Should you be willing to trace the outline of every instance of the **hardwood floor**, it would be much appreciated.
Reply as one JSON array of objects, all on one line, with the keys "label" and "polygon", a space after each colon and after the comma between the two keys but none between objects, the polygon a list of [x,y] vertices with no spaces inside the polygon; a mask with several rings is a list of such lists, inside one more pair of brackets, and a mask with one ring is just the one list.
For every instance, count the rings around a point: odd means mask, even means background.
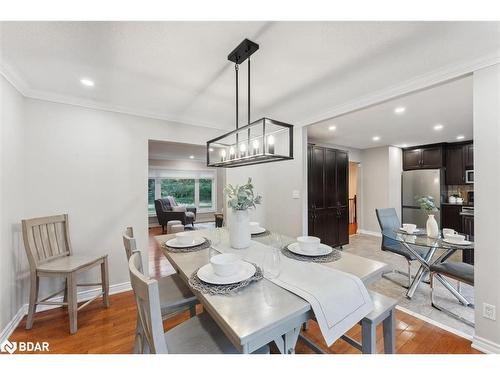
[{"label": "hardwood floor", "polygon": [[349,235],[355,235],[357,232],[357,223],[349,223]]},{"label": "hardwood floor", "polygon": [[[107,309],[102,306],[102,301],[98,299],[78,313],[78,332],[73,335],[69,334],[67,313],[65,309],[59,308],[37,313],[32,330],[25,330],[25,317],[10,337],[11,341],[48,341],[50,346],[50,353],[132,353],[136,319],[136,311],[134,297],[131,291],[110,296],[110,307]],[[457,336],[405,313],[397,311],[396,347],[397,353],[412,354],[466,354],[479,352],[471,348],[470,341]],[[155,229],[150,232],[150,272],[156,277],[160,277],[171,272],[172,268],[166,261],[153,240],[153,236],[160,233]],[[303,333],[331,353],[352,354],[360,352],[341,340],[327,349],[316,323],[311,321],[309,329]],[[164,321],[165,329],[170,329],[189,317],[187,312]],[[299,340],[296,350],[297,353],[311,353],[310,349]],[[354,327],[347,333],[354,338],[360,340],[360,327]],[[383,348],[382,334],[380,326],[377,332],[377,345],[380,353]],[[198,305],[198,312],[202,312],[202,307]]]}]

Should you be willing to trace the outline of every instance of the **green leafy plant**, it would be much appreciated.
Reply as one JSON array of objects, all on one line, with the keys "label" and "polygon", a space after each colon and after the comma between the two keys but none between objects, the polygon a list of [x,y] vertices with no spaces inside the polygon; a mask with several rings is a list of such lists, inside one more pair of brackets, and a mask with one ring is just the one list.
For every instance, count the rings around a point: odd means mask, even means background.
[{"label": "green leafy plant", "polygon": [[423,211],[425,211],[428,215],[438,210],[435,203],[434,198],[431,196],[416,196],[415,198],[417,203]]},{"label": "green leafy plant", "polygon": [[245,210],[251,208],[256,208],[256,204],[262,204],[262,196],[259,194],[255,195],[253,190],[254,188],[251,178],[249,178],[247,183],[243,185],[238,185],[234,186],[229,183],[224,189],[224,193],[228,200],[228,206],[235,210]]}]

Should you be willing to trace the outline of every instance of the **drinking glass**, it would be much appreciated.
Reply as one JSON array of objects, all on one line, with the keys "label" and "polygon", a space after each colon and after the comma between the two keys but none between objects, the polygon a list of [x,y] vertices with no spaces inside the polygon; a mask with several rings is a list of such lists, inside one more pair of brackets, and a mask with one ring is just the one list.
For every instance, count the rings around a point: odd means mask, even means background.
[{"label": "drinking glass", "polygon": [[221,232],[220,228],[216,228],[210,232],[210,239],[212,243],[212,245],[216,246],[220,244],[221,242]]},{"label": "drinking glass", "polygon": [[277,248],[272,248],[264,255],[263,264],[263,270],[265,278],[273,279],[278,278],[280,274],[281,270],[281,263],[280,252]]}]

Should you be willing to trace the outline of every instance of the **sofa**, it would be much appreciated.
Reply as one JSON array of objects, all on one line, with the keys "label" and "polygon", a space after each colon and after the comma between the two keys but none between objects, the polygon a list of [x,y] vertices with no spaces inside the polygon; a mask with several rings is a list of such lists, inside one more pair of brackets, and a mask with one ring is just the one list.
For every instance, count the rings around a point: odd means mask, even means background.
[{"label": "sofa", "polygon": [[166,226],[168,221],[173,220],[179,220],[183,225],[187,225],[191,224],[193,227],[196,219],[196,207],[187,207],[178,205],[174,197],[168,196],[167,197],[155,200],[155,207],[157,218],[159,223],[162,227],[162,232],[164,232]]}]

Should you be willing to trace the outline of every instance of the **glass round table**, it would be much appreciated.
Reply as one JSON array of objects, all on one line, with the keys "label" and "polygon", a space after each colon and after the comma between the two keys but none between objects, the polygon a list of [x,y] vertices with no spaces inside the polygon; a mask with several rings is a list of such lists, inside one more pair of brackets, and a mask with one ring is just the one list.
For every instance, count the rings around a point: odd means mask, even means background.
[{"label": "glass round table", "polygon": [[[466,235],[464,242],[452,242],[442,237],[435,238],[429,237],[424,229],[417,229],[414,233],[410,234],[399,228],[394,230],[386,230],[382,232],[384,244],[390,247],[399,246],[407,250],[419,261],[420,266],[406,294],[407,298],[412,298],[421,281],[430,273],[430,265],[445,261],[457,251],[470,250],[474,249],[474,245],[473,238]],[[456,292],[449,282],[440,275],[434,276],[458,299],[463,302],[467,302],[461,295]],[[441,253],[434,259],[433,259],[438,249]]]}]

